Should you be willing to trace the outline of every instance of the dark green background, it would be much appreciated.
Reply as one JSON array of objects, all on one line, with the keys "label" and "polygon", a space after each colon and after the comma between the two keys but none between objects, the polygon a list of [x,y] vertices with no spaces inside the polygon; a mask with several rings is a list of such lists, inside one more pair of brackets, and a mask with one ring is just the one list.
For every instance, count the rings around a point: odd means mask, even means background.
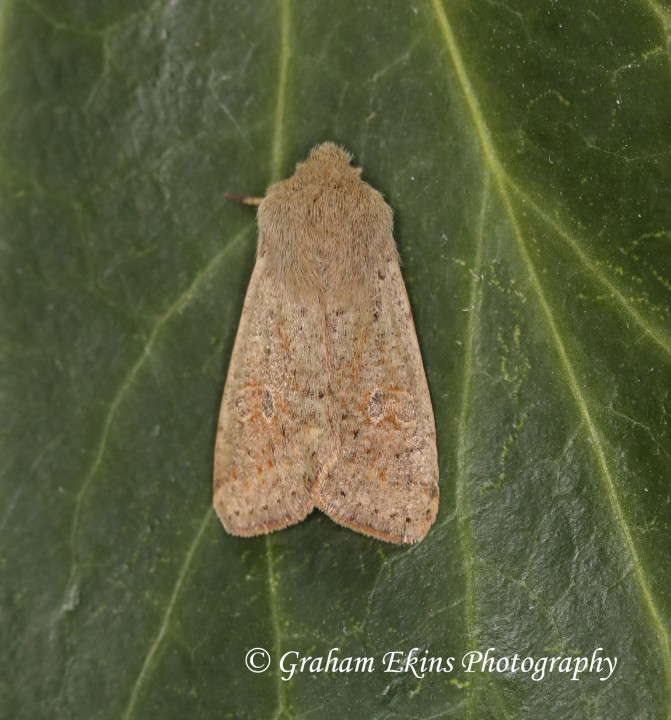
[{"label": "dark green background", "polygon": [[[669,438],[671,375],[671,9],[656,0],[326,2],[22,0],[0,4],[1,319],[0,716],[14,720],[126,718],[623,718],[671,718],[671,442]],[[218,403],[255,250],[255,212],[222,201],[224,190],[260,195],[272,180],[288,175],[312,145],[329,138],[345,145],[395,210],[397,238],[435,409],[441,474],[441,507],[435,527],[417,547],[397,548],[342,529],[317,512],[302,524],[264,539],[237,539],[226,535],[210,509],[212,458]],[[324,654],[336,646],[343,657],[417,648],[445,657],[494,646],[498,654],[590,654],[597,646],[619,663],[608,682],[555,674],[538,683],[521,674],[383,674],[303,674],[285,684],[276,673],[278,653]],[[253,646],[267,647],[275,657],[272,671],[256,676],[244,669],[244,653]]]}]

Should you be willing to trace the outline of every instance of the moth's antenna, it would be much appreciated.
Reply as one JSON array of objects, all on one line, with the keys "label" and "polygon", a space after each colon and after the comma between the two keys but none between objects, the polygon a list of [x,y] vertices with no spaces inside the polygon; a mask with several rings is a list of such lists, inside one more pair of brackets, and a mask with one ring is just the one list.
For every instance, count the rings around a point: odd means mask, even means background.
[{"label": "moth's antenna", "polygon": [[247,205],[258,206],[260,205],[263,199],[258,197],[239,195],[231,193],[225,192],[224,194],[224,198],[231,201]]}]

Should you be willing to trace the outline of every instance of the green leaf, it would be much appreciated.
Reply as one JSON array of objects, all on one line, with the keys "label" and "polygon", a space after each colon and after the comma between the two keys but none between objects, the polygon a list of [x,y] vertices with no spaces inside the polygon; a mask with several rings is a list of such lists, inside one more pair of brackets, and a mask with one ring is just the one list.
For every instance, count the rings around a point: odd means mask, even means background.
[{"label": "green leaf", "polygon": [[[668,426],[671,380],[671,11],[661,1],[423,2],[95,2],[26,0],[1,6],[1,323],[0,714],[3,718],[494,718],[671,718],[671,444]],[[397,238],[435,409],[441,474],[441,505],[437,523],[419,546],[398,548],[347,531],[316,512],[300,525],[264,538],[228,537],[211,510],[212,455],[218,406],[255,249],[255,213],[222,201],[223,191],[261,195],[272,180],[288,175],[313,144],[328,138],[345,145],[395,210]],[[540,681],[523,672],[466,672],[461,657],[490,647],[495,657],[607,656],[618,660],[614,674],[550,672]],[[334,647],[342,657],[374,657],[374,672],[300,672],[283,682],[278,665],[283,653],[323,657]],[[384,653],[415,649],[418,656],[455,657],[453,672],[384,673]],[[245,668],[245,653],[256,646],[271,652],[271,670],[256,675]]]}]

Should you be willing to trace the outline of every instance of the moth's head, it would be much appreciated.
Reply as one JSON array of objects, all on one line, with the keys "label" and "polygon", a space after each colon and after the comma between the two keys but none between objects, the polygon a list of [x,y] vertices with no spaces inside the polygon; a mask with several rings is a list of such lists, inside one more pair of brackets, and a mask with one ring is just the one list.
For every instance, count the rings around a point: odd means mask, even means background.
[{"label": "moth's head", "polygon": [[327,182],[331,179],[335,180],[346,177],[358,177],[361,173],[361,168],[351,167],[352,155],[343,148],[332,142],[325,142],[313,148],[310,152],[306,160],[297,164],[294,178],[300,181]]}]

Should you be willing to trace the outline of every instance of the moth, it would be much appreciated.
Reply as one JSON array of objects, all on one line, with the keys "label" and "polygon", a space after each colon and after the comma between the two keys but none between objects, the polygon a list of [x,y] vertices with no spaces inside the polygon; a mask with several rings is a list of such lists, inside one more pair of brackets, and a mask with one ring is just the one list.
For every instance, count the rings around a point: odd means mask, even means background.
[{"label": "moth", "polygon": [[316,508],[344,527],[393,543],[414,543],[423,539],[436,518],[439,500],[436,436],[431,401],[392,230],[392,212],[379,193],[361,179],[361,169],[351,166],[351,154],[329,141],[314,148],[289,179],[270,185],[258,209],[259,235],[256,262],[250,279],[226,381],[217,430],[214,466],[214,507],[228,533],[247,537],[271,532],[301,521]]}]

